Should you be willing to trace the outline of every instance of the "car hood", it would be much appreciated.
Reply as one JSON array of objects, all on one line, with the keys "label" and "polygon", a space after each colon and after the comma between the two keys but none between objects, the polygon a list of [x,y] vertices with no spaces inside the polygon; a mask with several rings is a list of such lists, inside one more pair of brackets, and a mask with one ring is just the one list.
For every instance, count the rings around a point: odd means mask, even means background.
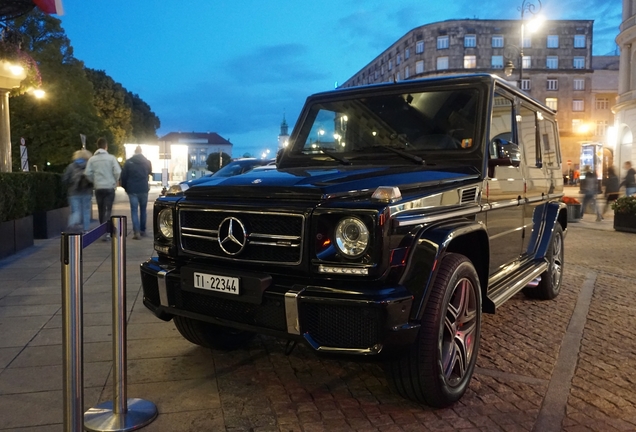
[{"label": "car hood", "polygon": [[252,172],[228,178],[217,178],[211,177],[200,181],[185,192],[186,197],[200,198],[205,197],[236,197],[326,200],[332,198],[370,196],[378,186],[394,186],[404,190],[477,179],[480,174],[472,166],[447,168],[415,166],[411,167],[376,167],[358,167],[332,167],[298,168]]}]

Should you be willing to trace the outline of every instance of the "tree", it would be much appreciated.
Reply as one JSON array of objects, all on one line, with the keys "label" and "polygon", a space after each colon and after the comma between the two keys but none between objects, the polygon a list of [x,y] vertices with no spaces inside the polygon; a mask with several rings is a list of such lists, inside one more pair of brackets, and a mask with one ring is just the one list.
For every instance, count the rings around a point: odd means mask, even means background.
[{"label": "tree", "polygon": [[25,138],[28,148],[30,165],[35,164],[42,168],[46,167],[47,162],[54,166],[63,167],[69,163],[73,151],[81,147],[79,134],[83,133],[94,143],[103,127],[93,104],[93,93],[91,84],[86,77],[83,63],[73,57],[73,51],[69,41],[60,25],[60,20],[35,10],[7,24],[18,30],[22,37],[22,49],[27,52],[37,61],[47,93],[46,99],[36,100],[29,94],[12,97],[10,103],[13,164],[15,170],[19,169],[19,142],[21,137]]},{"label": "tree", "polygon": [[138,95],[128,91],[126,97],[126,102],[132,111],[131,126],[132,124],[132,135],[131,140],[136,143],[153,142],[157,140],[156,130],[160,127],[160,120],[152,110],[148,104],[141,99]]},{"label": "tree", "polygon": [[217,153],[212,153],[208,155],[206,162],[208,170],[214,172],[218,171],[221,167],[227,165],[231,160],[231,156],[223,151],[222,154],[222,164],[223,165],[219,166],[219,152],[215,152]]},{"label": "tree", "polygon": [[127,92],[122,85],[116,82],[103,71],[85,68],[86,76],[93,85],[93,103],[102,122],[105,129],[110,132],[112,138],[109,142],[109,148],[110,152],[116,155],[123,156],[123,145],[132,135],[132,109],[126,102]]}]

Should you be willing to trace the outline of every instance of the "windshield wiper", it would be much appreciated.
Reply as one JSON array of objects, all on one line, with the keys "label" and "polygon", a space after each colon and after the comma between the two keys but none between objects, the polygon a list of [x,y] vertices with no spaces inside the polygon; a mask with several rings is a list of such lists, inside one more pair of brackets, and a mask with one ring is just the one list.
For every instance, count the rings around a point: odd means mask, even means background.
[{"label": "windshield wiper", "polygon": [[329,157],[345,165],[351,165],[351,161],[348,159],[344,157],[337,155],[337,154],[325,149],[321,147],[315,147],[319,150],[324,154]]},{"label": "windshield wiper", "polygon": [[418,156],[396,148],[379,145],[375,145],[370,148],[377,149],[382,149],[387,150],[399,155],[404,158],[412,161],[418,164],[425,165],[425,160]]}]

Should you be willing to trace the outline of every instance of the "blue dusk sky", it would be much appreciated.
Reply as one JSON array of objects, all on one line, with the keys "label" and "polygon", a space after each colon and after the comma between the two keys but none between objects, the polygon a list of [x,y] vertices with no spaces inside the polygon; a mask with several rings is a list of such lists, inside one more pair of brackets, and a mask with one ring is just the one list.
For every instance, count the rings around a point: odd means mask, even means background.
[{"label": "blue dusk sky", "polygon": [[[338,0],[305,1],[293,0],[221,0],[200,2],[167,0],[113,0],[105,1],[63,0],[65,14],[59,17],[74,49],[75,56],[91,68],[102,70],[147,102],[162,121],[159,136],[174,131],[216,132],[234,144],[233,157],[246,153],[259,154],[266,149],[275,150],[283,114],[292,128],[306,98],[312,93],[333,89],[336,83],[344,82],[409,30],[424,24],[451,19],[519,19],[521,1],[487,0],[421,1]],[[621,20],[621,0],[545,0],[541,12],[548,19],[594,19],[593,54],[598,55],[617,54],[615,42]]]}]

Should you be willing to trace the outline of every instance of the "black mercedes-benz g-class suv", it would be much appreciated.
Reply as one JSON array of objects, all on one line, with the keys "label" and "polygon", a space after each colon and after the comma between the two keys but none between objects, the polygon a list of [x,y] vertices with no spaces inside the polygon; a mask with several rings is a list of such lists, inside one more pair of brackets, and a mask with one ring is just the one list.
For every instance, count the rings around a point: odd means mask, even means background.
[{"label": "black mercedes-benz g-class suv", "polygon": [[145,305],[163,320],[173,319],[180,334],[196,345],[225,349],[236,348],[258,332],[304,342],[319,352],[385,357],[388,378],[400,395],[435,406],[447,406],[465,393],[476,365],[482,312],[492,313],[519,290],[531,298],[552,299],[559,293],[564,261],[563,240],[567,225],[566,207],[560,201],[563,184],[555,113],[497,77],[483,74],[425,79],[331,91],[309,97],[285,149],[277,160],[277,169],[202,182],[191,188],[177,187],[154,203],[154,248],[158,255],[140,265]]}]

